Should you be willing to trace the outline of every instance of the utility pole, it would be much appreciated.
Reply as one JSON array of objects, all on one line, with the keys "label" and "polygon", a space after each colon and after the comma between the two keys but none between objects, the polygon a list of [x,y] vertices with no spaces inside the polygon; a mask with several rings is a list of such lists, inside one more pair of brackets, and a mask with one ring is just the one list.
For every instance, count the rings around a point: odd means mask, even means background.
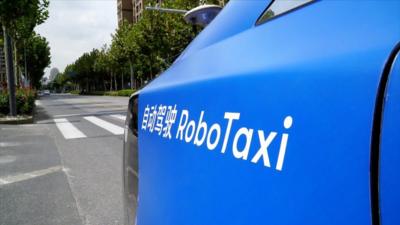
[{"label": "utility pole", "polygon": [[6,29],[4,25],[3,27],[4,39],[4,45],[6,66],[6,70],[8,86],[9,97],[10,115],[15,117],[17,113],[16,110],[15,82],[14,71],[13,63],[12,50],[12,43],[10,35],[8,34]]}]

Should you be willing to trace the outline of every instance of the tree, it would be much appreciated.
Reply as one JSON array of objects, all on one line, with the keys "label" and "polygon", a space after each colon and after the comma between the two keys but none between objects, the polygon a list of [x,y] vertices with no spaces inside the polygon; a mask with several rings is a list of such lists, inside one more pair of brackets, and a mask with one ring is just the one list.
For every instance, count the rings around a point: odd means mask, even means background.
[{"label": "tree", "polygon": [[[102,89],[105,91],[106,89],[107,91],[106,80],[109,75],[111,80],[112,80],[112,75],[111,77],[110,70],[110,60],[108,52],[109,51],[107,45],[104,45],[98,53],[97,57],[94,64],[94,71],[98,74],[102,81],[103,85]],[[110,91],[112,88],[112,81],[110,83]]]},{"label": "tree", "polygon": [[[38,34],[32,33],[30,37],[26,41],[26,52],[27,68],[28,72],[27,77],[30,82],[31,87],[40,88],[40,81],[44,74],[44,69],[49,66],[51,62],[50,55],[50,48],[48,43],[46,39]],[[23,63],[24,57],[20,57],[20,63]]]},{"label": "tree", "polygon": [[[124,78],[130,76],[131,89],[136,89],[139,80],[142,86],[143,81],[147,81],[152,79],[170,66],[198,33],[202,28],[195,29],[184,21],[183,16],[179,14],[162,13],[155,11],[144,11],[142,18],[136,24],[132,25],[125,23],[116,30],[112,37],[112,42],[110,47],[105,46],[94,54],[92,52],[84,54],[79,58],[70,66],[65,69],[65,74],[74,74],[73,81],[81,86],[84,84],[95,87],[95,91],[100,87],[104,90],[108,89],[112,90],[124,87]],[[163,0],[161,7],[184,9],[188,10],[198,6],[199,2],[191,0]],[[208,0],[207,3],[219,3],[219,0]],[[146,3],[155,4],[159,1],[154,0],[150,0]],[[120,86],[118,85],[117,78],[121,78]],[[90,55],[93,55],[93,61],[88,59]],[[98,81],[102,81],[103,86],[97,84]]]},{"label": "tree", "polygon": [[6,29],[5,35],[9,34],[13,38],[14,58],[14,68],[17,75],[17,65],[18,51],[17,45],[25,45],[25,40],[30,37],[31,34],[36,26],[44,22],[48,17],[48,11],[47,9],[50,1],[46,0],[4,0],[0,4],[0,17],[3,24],[5,31]]},{"label": "tree", "polygon": [[[118,60],[118,63],[125,69],[127,64],[129,65],[130,77],[131,88],[134,89],[136,88],[136,81],[134,77],[134,63],[135,55],[137,52],[137,46],[135,41],[131,38],[136,36],[131,34],[133,27],[128,23],[123,23],[123,25],[119,27],[114,35],[112,35],[112,42],[110,52],[112,58]],[[121,76],[123,81],[123,73]]]},{"label": "tree", "polygon": [[74,68],[79,82],[79,86],[82,88],[83,87],[85,92],[90,92],[92,86],[91,83],[96,80],[95,79],[94,75],[95,75],[94,69],[95,59],[96,59],[98,54],[98,50],[97,49],[93,49],[92,51],[88,53],[84,53],[74,64]]},{"label": "tree", "polygon": [[75,65],[73,64],[68,64],[64,70],[63,74],[64,74],[66,80],[73,83],[73,85],[72,85],[74,90],[78,90],[78,87],[76,79],[77,76],[75,70]]},{"label": "tree", "polygon": [[[112,49],[126,57],[119,58],[119,62],[125,65],[125,60],[128,64],[130,69],[131,84],[135,84],[137,80],[150,80],[170,66],[175,59],[190,42],[196,34],[190,25],[186,24],[181,15],[156,12],[152,11],[145,11],[140,21],[134,25],[125,24],[119,28],[113,36]],[[171,1],[173,0],[167,0],[162,3],[162,7],[186,9],[191,9],[199,4],[195,1],[181,0]],[[157,1],[150,1],[151,4]]]},{"label": "tree", "polygon": [[[4,44],[6,63],[8,82],[10,109],[10,114],[15,117],[16,113],[15,91],[14,72],[14,65],[12,57],[12,44],[11,37],[13,37],[15,41],[28,36],[33,30],[35,26],[43,22],[48,17],[48,13],[47,9],[48,5],[48,0],[2,0],[0,3],[0,20],[2,24],[4,38],[5,42]],[[16,57],[16,45],[14,45],[15,55]]]},{"label": "tree", "polygon": [[69,76],[67,74],[63,73],[58,73],[54,78],[52,81],[50,85],[52,90],[54,90],[57,92],[62,92],[67,90],[71,90],[72,88],[72,87]]},{"label": "tree", "polygon": [[48,12],[49,0],[2,0],[0,3],[0,21],[2,21],[2,25],[6,28],[8,32],[12,37],[16,39],[25,38],[29,37],[34,28],[38,25],[44,22],[48,17]]}]

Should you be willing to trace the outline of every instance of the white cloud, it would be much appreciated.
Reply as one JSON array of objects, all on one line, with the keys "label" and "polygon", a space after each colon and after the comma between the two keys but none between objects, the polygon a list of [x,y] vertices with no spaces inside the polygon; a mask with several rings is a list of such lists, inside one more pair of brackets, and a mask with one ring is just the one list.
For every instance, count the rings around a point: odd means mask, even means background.
[{"label": "white cloud", "polygon": [[84,53],[96,48],[100,48],[105,43],[109,44],[111,40],[111,35],[117,27],[117,0],[50,0],[50,4],[49,8],[50,16],[48,20],[43,24],[37,27],[36,31],[48,40],[51,48],[52,62],[50,67],[46,71],[46,76],[48,76],[49,72],[52,67],[56,67],[62,72],[66,65],[71,63]]}]

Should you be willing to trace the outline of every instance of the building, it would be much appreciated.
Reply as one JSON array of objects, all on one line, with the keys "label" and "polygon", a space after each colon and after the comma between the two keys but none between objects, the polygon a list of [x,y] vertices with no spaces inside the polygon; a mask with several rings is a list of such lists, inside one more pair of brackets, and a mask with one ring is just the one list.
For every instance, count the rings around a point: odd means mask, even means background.
[{"label": "building", "polygon": [[133,15],[133,7],[132,3],[136,0],[117,0],[117,6],[118,22],[118,26],[121,26],[124,22],[132,23],[133,21],[134,16]]},{"label": "building", "polygon": [[124,21],[130,23],[134,23],[138,22],[141,17],[143,13],[144,7],[144,0],[117,0],[118,20],[118,26],[122,25]]},{"label": "building", "polygon": [[50,72],[49,78],[50,82],[54,81],[59,73],[60,73],[58,69],[59,68],[55,68],[55,67],[51,69]]},{"label": "building", "polygon": [[144,4],[143,0],[132,0],[133,10],[133,21],[134,23],[138,22],[142,15],[143,13],[144,7],[143,3]]},{"label": "building", "polygon": [[[118,20],[118,24],[120,27],[123,23],[125,21],[129,23],[137,23],[140,19],[142,16],[145,7],[144,4],[145,0],[117,0]],[[158,0],[158,4],[161,4],[162,0]]]},{"label": "building", "polygon": [[[143,13],[144,9],[144,1],[146,0],[117,0],[118,20],[118,26],[121,26],[123,23],[125,21],[129,23],[137,23],[140,19]],[[230,0],[218,0],[219,4],[219,5],[223,6]],[[204,4],[208,1],[202,0],[193,0],[195,1],[199,1],[199,4]],[[158,5],[162,4],[162,0],[158,0],[157,6]]]}]

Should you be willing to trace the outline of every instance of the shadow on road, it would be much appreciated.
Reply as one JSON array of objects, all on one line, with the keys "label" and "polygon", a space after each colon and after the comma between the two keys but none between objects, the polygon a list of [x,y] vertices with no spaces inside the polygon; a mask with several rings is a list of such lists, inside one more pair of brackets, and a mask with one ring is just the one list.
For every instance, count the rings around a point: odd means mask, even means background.
[{"label": "shadow on road", "polygon": [[48,120],[52,119],[52,116],[48,114],[46,110],[42,107],[40,106],[36,106],[36,108],[34,114],[34,123],[38,123],[36,122],[44,120]]}]

